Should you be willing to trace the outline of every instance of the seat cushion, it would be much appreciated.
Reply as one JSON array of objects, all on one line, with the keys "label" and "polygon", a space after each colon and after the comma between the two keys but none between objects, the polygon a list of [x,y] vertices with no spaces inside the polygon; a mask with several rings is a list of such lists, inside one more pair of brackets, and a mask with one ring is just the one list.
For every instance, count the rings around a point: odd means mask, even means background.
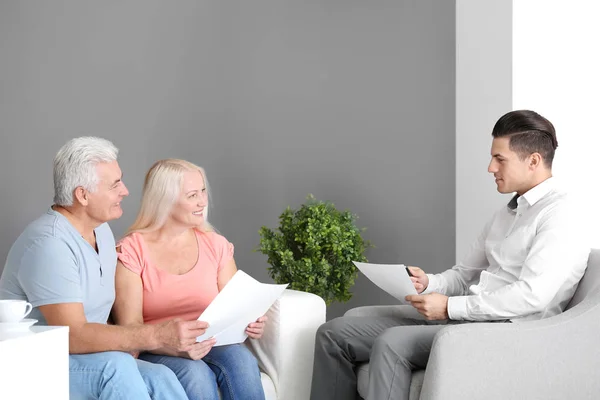
[{"label": "seat cushion", "polygon": [[[369,363],[366,363],[358,365],[357,370],[357,387],[359,395],[363,398],[366,398],[369,380]],[[412,400],[418,400],[422,389],[425,370],[415,370],[412,375],[409,399]]]},{"label": "seat cushion", "polygon": [[369,364],[367,363],[357,365],[357,389],[359,394],[362,398],[366,398],[369,378]]},{"label": "seat cushion", "polygon": [[277,393],[276,395],[275,387],[273,382],[269,376],[263,372],[261,372],[261,382],[264,390],[265,396],[265,400],[277,400]]},{"label": "seat cushion", "polygon": [[425,370],[415,370],[412,374],[411,384],[410,391],[409,400],[419,400],[423,385],[423,382],[425,374]]}]

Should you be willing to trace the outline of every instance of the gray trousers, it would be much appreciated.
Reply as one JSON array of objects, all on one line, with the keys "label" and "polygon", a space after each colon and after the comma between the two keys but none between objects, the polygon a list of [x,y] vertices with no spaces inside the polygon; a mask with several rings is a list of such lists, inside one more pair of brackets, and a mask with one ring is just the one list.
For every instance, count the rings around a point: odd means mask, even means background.
[{"label": "gray trousers", "polygon": [[316,336],[314,366],[311,393],[311,400],[348,400],[359,399],[357,388],[356,365],[365,362],[369,362],[369,382],[366,400],[408,400],[412,373],[413,369],[422,369],[426,366],[435,334],[447,324],[461,323],[463,321],[428,321],[418,317],[408,317],[401,315],[395,316],[366,316],[340,317],[327,322],[318,329]]}]

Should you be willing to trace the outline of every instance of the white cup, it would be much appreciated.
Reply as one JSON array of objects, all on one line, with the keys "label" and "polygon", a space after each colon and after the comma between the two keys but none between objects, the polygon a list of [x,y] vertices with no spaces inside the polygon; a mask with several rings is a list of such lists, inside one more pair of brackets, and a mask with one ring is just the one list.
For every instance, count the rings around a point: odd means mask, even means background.
[{"label": "white cup", "polygon": [[0,323],[18,322],[25,318],[32,310],[32,305],[24,300],[0,300]]}]

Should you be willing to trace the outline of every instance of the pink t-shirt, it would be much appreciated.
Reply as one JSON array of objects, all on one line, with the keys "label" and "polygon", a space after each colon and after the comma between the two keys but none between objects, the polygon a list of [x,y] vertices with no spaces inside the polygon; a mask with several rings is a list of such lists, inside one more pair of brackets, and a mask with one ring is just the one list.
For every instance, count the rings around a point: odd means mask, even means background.
[{"label": "pink t-shirt", "polygon": [[145,323],[157,323],[176,318],[181,318],[185,320],[196,320],[216,296],[218,292],[217,276],[222,267],[233,258],[234,247],[226,238],[214,232],[203,232],[195,230],[199,252],[197,264],[187,273],[180,275],[170,273],[157,267],[149,257],[147,246],[141,234],[133,233],[122,239],[117,245],[121,247],[118,257],[125,267],[141,277],[143,288],[143,319]]}]

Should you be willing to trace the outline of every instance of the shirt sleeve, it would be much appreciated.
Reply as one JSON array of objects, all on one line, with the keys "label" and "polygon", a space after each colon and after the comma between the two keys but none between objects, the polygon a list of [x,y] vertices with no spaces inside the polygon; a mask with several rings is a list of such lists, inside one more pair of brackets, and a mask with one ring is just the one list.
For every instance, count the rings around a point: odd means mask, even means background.
[{"label": "shirt sleeve", "polygon": [[48,237],[37,240],[29,247],[23,256],[17,277],[30,303],[35,307],[52,304],[67,303],[83,303],[83,291],[81,285],[80,267],[77,263],[76,258],[71,249],[66,243],[52,237]]},{"label": "shirt sleeve", "polygon": [[215,240],[215,245],[217,249],[217,253],[219,258],[218,271],[219,273],[225,265],[233,259],[234,255],[234,245],[227,240],[224,236],[219,235],[215,235],[216,239]]},{"label": "shirt sleeve", "polygon": [[118,260],[122,263],[124,267],[138,275],[141,275],[144,267],[144,260],[142,247],[140,242],[136,239],[135,235],[129,235],[122,239],[117,244],[117,254]]},{"label": "shirt sleeve", "polygon": [[485,242],[494,219],[495,218],[491,218],[482,230],[479,236],[472,244],[466,256],[456,265],[450,269],[439,274],[428,274],[429,280],[429,285],[421,294],[426,294],[435,292],[450,296],[455,296],[466,295],[470,286],[478,281],[482,271],[489,267],[485,249]]},{"label": "shirt sleeve", "polygon": [[585,268],[589,249],[578,233],[577,221],[562,207],[556,207],[545,215],[540,221],[537,231],[517,281],[493,291],[485,292],[475,295],[453,297],[448,300],[448,314],[451,319],[462,320],[481,321],[507,319],[526,316],[542,311],[556,295],[564,283],[570,280],[575,276],[581,276],[584,271],[576,271],[577,268]]}]

